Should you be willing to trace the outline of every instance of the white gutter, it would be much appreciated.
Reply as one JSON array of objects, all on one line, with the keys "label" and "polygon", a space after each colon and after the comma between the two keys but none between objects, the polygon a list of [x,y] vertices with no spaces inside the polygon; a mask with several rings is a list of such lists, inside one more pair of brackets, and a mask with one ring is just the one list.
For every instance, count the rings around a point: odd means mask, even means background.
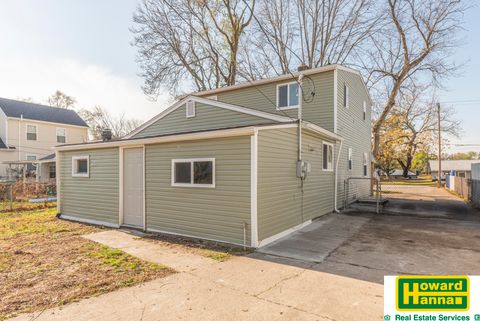
[{"label": "white gutter", "polygon": [[335,169],[335,179],[334,186],[335,184],[334,191],[334,211],[338,213],[339,211],[337,207],[338,186],[338,169],[340,157],[341,152],[343,144],[343,140],[341,140],[337,157]]},{"label": "white gutter", "polygon": [[100,148],[122,147],[125,146],[149,144],[182,141],[206,139],[224,137],[240,136],[249,135],[253,135],[255,127],[253,126],[229,129],[221,129],[212,131],[189,133],[146,138],[126,140],[119,140],[106,142],[88,143],[72,145],[62,145],[55,147],[55,151],[82,150]]},{"label": "white gutter", "polygon": [[310,130],[324,136],[336,141],[343,141],[343,139],[340,135],[333,133],[332,132],[321,127],[312,123],[304,121],[302,127]]}]

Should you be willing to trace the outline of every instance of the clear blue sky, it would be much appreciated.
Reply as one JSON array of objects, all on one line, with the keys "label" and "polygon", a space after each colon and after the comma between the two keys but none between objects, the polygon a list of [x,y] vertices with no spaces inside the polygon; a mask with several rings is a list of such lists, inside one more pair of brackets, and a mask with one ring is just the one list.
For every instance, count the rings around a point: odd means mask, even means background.
[{"label": "clear blue sky", "polygon": [[[89,107],[97,104],[106,108],[113,114],[124,113],[128,116],[145,120],[159,112],[172,99],[166,94],[161,96],[157,102],[152,102],[145,97],[140,88],[143,80],[137,75],[139,71],[135,62],[135,49],[129,45],[133,38],[128,28],[132,25],[132,15],[138,3],[138,0],[41,0],[1,0],[0,5],[0,96],[10,98],[30,98],[43,103],[50,94],[59,89],[76,98],[80,106]],[[445,86],[448,90],[440,93],[440,99],[446,102],[470,100],[478,100],[474,103],[451,103],[456,111],[456,115],[463,123],[464,135],[458,143],[480,144],[480,92],[478,77],[480,73],[480,18],[480,9],[477,5],[466,14],[465,30],[462,34],[466,44],[459,48],[454,57],[455,62],[467,62],[466,66],[459,72],[459,76],[446,82]],[[480,147],[456,148],[456,150],[475,150],[480,151]]]}]

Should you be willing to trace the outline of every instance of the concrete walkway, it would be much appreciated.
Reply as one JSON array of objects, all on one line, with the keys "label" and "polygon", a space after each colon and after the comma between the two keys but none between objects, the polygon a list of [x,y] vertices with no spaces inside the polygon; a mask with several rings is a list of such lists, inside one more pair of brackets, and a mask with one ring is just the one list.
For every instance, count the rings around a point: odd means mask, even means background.
[{"label": "concrete walkway", "polygon": [[140,285],[123,289],[103,295],[39,313],[20,316],[16,320],[59,320],[209,320],[314,320],[325,321],[329,320],[362,321],[381,320],[383,313],[383,286],[377,284],[312,270],[308,264],[302,267],[267,261],[259,254],[243,257],[235,257],[223,263],[188,253],[181,253],[164,246],[139,239],[120,230],[91,234],[88,238],[119,249],[149,261],[164,264],[177,269],[178,273]]}]

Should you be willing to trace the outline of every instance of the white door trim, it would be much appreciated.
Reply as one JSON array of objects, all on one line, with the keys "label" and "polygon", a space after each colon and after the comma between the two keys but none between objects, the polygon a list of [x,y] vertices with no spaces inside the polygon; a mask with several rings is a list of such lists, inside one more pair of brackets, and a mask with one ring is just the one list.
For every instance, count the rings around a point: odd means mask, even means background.
[{"label": "white door trim", "polygon": [[143,148],[143,224],[142,229],[145,230],[146,228],[145,205],[145,145],[133,145],[126,147],[119,147],[119,222],[118,226],[122,226],[124,222],[124,164],[124,150],[134,148]]}]

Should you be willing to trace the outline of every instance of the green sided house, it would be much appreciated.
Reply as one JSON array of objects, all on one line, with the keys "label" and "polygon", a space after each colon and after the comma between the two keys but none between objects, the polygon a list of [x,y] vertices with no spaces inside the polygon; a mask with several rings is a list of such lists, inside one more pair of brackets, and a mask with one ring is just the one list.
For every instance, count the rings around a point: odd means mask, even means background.
[{"label": "green sided house", "polygon": [[[365,178],[356,190],[356,198],[369,195],[371,116],[371,101],[361,77],[357,71],[338,65],[300,71],[296,73],[192,94],[181,98],[174,104],[124,138],[117,140],[58,146],[56,150],[58,202],[58,213],[61,218],[114,227],[135,227],[146,231],[187,236],[253,247],[260,247],[310,223],[313,219],[332,212],[343,206],[345,181],[349,177]],[[304,119],[298,122],[299,108]]]}]

